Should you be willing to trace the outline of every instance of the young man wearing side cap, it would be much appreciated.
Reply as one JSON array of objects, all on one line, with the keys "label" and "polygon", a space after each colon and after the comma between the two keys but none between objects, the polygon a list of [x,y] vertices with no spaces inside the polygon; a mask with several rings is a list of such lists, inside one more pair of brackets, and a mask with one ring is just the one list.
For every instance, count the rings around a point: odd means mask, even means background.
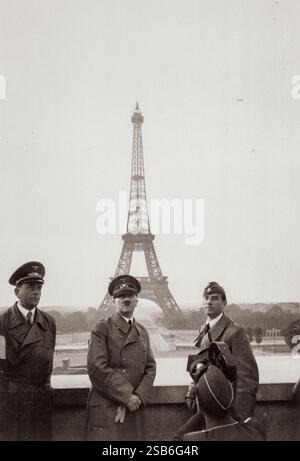
[{"label": "young man wearing side cap", "polygon": [[53,365],[53,358],[56,334],[55,320],[48,314],[38,309],[45,272],[45,267],[39,262],[33,261],[24,264],[15,271],[9,279],[9,283],[15,287],[15,293],[18,299],[14,306],[0,314],[0,333],[1,345],[0,376],[0,440],[13,440],[24,441],[51,440],[52,389],[50,382]]},{"label": "young man wearing side cap", "polygon": [[130,275],[122,275],[115,278],[109,285],[109,294],[114,297],[115,313],[106,320],[97,321],[92,329],[88,353],[88,371],[92,386],[89,394],[86,430],[86,440],[108,441],[144,440],[143,419],[143,408],[146,403],[156,375],[156,364],[150,346],[149,336],[145,328],[134,319],[134,312],[138,301],[137,296],[141,289],[139,281]]},{"label": "young man wearing side cap", "polygon": [[[242,419],[252,417],[254,412],[259,379],[258,367],[246,334],[243,328],[232,321],[224,312],[227,302],[225,289],[216,282],[211,282],[204,288],[203,299],[203,304],[207,317],[206,324],[195,341],[195,345],[201,350],[207,347],[214,341],[223,342],[227,345],[235,360],[236,366],[235,398],[232,408]],[[204,422],[202,413],[200,412],[192,416],[176,433],[180,436],[187,432],[202,429]],[[194,406],[196,387],[195,383],[191,383],[188,393],[186,397],[187,406],[192,410]]]}]

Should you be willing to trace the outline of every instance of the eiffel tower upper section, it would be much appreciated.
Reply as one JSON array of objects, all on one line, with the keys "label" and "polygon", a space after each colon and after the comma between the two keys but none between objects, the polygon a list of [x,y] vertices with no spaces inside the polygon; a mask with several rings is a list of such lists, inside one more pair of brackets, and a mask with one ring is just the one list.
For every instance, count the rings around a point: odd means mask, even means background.
[{"label": "eiffel tower upper section", "polygon": [[142,124],[144,119],[139,108],[138,101],[131,119],[133,126],[132,159],[131,172],[131,178],[130,197],[127,224],[127,233],[134,234],[150,234],[150,226],[147,205],[144,166],[142,130]]}]

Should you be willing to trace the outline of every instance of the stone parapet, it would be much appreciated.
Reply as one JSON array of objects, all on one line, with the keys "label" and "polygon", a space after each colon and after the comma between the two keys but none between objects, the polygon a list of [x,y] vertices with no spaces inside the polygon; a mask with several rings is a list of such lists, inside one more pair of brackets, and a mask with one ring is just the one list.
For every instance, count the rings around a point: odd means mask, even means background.
[{"label": "stone parapet", "polygon": [[[294,383],[285,383],[269,384],[260,384],[257,396],[256,417],[261,420],[266,417],[268,440],[300,440],[300,402],[293,401],[293,391]],[[189,417],[189,413],[185,406],[185,397],[188,386],[155,386],[152,390],[148,403],[145,409],[145,421],[146,437],[147,441],[171,440],[175,430],[182,425]],[[89,388],[73,388],[54,388],[53,435],[54,440],[83,440],[88,392]]]}]

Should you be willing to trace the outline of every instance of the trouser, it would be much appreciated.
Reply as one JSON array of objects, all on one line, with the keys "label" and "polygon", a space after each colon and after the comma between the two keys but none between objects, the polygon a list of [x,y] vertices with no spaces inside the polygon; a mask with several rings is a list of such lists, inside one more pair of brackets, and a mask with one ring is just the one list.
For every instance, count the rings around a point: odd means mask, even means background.
[{"label": "trouser", "polygon": [[144,409],[142,408],[134,412],[130,412],[127,408],[124,423],[116,423],[114,422],[117,406],[111,403],[109,404],[110,410],[108,413],[108,408],[104,409],[100,406],[88,406],[85,433],[85,441],[145,441],[144,422]]},{"label": "trouser", "polygon": [[53,392],[50,384],[35,385],[31,384],[24,384],[0,380],[0,440],[36,441],[41,440],[49,441],[52,437],[51,426],[51,420],[53,401]]}]

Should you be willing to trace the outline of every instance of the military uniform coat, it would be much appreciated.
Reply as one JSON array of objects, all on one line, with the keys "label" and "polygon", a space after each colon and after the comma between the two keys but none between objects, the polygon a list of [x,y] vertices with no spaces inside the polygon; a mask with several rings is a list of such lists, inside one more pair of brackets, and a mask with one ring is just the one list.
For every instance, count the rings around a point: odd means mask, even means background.
[{"label": "military uniform coat", "polygon": [[182,439],[185,441],[263,441],[267,438],[265,432],[260,424],[256,421],[249,418],[249,420],[238,422],[231,424],[197,432],[191,432],[184,435]]},{"label": "military uniform coat", "polygon": [[235,394],[234,407],[243,418],[252,417],[254,412],[259,379],[258,367],[246,334],[243,328],[233,322],[230,318],[224,314],[221,318],[205,335],[202,330],[196,340],[196,346],[202,349],[208,346],[212,342],[216,341],[226,343],[234,357],[237,369],[236,376]]},{"label": "military uniform coat", "polygon": [[92,386],[89,394],[86,433],[86,439],[107,441],[118,440],[144,440],[142,408],[134,412],[126,411],[125,421],[121,423],[114,422],[118,406],[126,407],[130,396],[134,393],[141,399],[143,406],[145,405],[154,381],[156,373],[156,364],[150,346],[149,337],[145,328],[134,320],[131,329],[126,320],[116,313],[107,320],[97,322],[92,329],[88,353],[88,371]]},{"label": "military uniform coat", "polygon": [[16,304],[0,315],[0,334],[2,346],[5,345],[5,358],[0,359],[0,440],[51,440],[51,432],[52,389],[50,383],[50,379],[52,371],[56,332],[55,320],[49,315],[36,308],[34,324],[30,327],[27,323]]}]

